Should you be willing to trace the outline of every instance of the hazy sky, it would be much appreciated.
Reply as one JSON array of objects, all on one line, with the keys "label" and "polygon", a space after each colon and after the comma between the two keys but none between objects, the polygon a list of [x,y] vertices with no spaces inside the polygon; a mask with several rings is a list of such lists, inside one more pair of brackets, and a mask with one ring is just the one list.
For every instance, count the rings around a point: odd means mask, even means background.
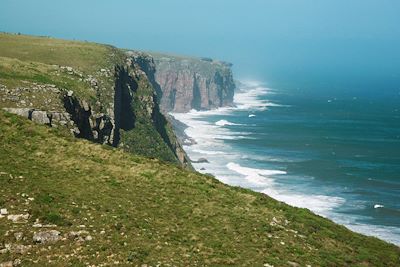
[{"label": "hazy sky", "polygon": [[70,0],[66,1],[46,0],[0,0],[0,31],[50,36],[71,39],[80,39],[112,44],[120,47],[169,52],[182,54],[213,57],[229,61],[235,64],[235,73],[237,77],[259,79],[272,83],[289,81],[304,84],[328,83],[334,81],[338,84],[357,85],[386,82],[399,86],[400,74],[400,0],[394,0],[244,0],[143,0],[139,1],[129,0]]}]

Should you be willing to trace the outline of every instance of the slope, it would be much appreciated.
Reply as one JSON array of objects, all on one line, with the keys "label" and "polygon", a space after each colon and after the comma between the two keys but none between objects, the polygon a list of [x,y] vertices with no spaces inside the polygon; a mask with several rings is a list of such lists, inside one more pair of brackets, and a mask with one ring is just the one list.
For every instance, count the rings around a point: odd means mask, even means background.
[{"label": "slope", "polygon": [[144,264],[148,266],[307,266],[399,266],[400,248],[377,239],[354,233],[343,227],[303,209],[294,208],[274,200],[265,195],[224,185],[211,177],[188,171],[176,166],[126,153],[119,149],[70,137],[58,129],[37,125],[26,119],[0,111],[0,205],[5,215],[0,217],[0,262],[12,261],[23,266],[136,266]]}]

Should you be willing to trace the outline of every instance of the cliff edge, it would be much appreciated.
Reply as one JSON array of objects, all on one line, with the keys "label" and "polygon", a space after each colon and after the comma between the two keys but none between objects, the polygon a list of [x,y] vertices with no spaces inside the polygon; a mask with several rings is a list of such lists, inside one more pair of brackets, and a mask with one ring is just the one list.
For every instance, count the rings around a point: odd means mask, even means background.
[{"label": "cliff edge", "polygon": [[154,64],[151,58],[138,53],[126,52],[111,46],[85,42],[79,42],[40,37],[6,34],[0,34],[0,108],[27,118],[39,124],[44,124],[72,133],[75,137],[82,138],[98,143],[119,147],[129,152],[180,164],[185,167],[190,167],[190,162],[174,134],[171,125],[160,112],[154,81]]},{"label": "cliff edge", "polygon": [[160,106],[163,111],[168,112],[189,112],[191,109],[202,110],[214,109],[220,107],[232,105],[233,101],[235,86],[231,69],[232,64],[207,58],[196,58],[176,56],[155,53],[151,53],[156,66],[155,79],[160,86]]}]

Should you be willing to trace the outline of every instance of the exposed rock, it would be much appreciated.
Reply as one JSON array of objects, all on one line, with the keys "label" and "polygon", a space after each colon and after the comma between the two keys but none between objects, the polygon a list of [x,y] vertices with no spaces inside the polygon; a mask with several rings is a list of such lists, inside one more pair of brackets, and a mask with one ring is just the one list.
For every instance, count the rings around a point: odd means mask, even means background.
[{"label": "exposed rock", "polygon": [[[76,137],[86,139],[98,143],[121,147],[132,152],[176,163],[180,162],[184,166],[191,167],[190,162],[180,143],[174,134],[172,127],[160,111],[157,97],[161,97],[162,92],[155,78],[155,64],[153,58],[147,54],[133,52],[127,55],[125,63],[116,64],[113,74],[109,69],[104,68],[92,75],[83,75],[71,67],[67,66],[57,66],[61,71],[80,76],[82,81],[87,81],[96,93],[96,99],[86,99],[71,90],[59,89],[54,84],[26,83],[24,87],[10,89],[2,87],[3,92],[10,91],[8,102],[11,106],[5,110],[29,119],[37,123],[48,125],[52,127],[64,127]],[[139,148],[131,141],[122,142],[120,131],[125,133],[135,130],[137,120],[141,122],[141,132],[147,132],[153,139],[148,141]],[[111,77],[114,73],[114,87],[110,90],[105,88],[103,79],[99,79],[100,76]],[[55,93],[48,98],[47,93]],[[158,146],[155,150],[153,146]]]},{"label": "exposed rock", "polygon": [[194,163],[209,163],[209,161],[205,158],[200,158],[196,161],[191,161]]},{"label": "exposed rock", "polygon": [[0,267],[13,267],[14,266],[13,261],[10,261],[6,262],[0,263]]},{"label": "exposed rock", "polygon": [[186,112],[192,109],[201,110],[205,110],[232,105],[235,85],[230,67],[228,64],[214,61],[210,59],[205,60],[192,58],[182,58],[164,55],[155,55],[156,71],[155,77],[157,82],[160,86],[162,92],[161,99],[161,109],[166,112],[172,111],[175,112]]},{"label": "exposed rock", "polygon": [[299,264],[295,262],[289,261],[287,262],[289,266],[294,267],[300,267],[300,264]]},{"label": "exposed rock", "polygon": [[4,208],[0,210],[0,215],[8,215],[8,210],[5,208]]},{"label": "exposed rock", "polygon": [[28,214],[19,214],[15,215],[9,215],[8,214],[7,219],[10,220],[15,223],[25,222],[29,219],[30,215]]},{"label": "exposed rock", "polygon": [[[141,105],[141,109],[145,111],[149,118],[155,126],[158,132],[164,141],[172,151],[179,162],[185,167],[192,168],[190,160],[183,149],[182,146],[174,134],[172,126],[168,119],[162,114],[157,100],[161,97],[162,93],[160,86],[155,79],[156,65],[153,59],[149,54],[130,51],[126,53],[128,56],[127,63],[130,68],[135,70],[134,73],[139,83],[144,84],[140,81],[144,81],[153,87],[153,93],[142,94],[139,98],[139,102],[145,105]],[[135,88],[135,84],[131,84],[128,88]],[[136,86],[137,89],[146,90],[146,87],[142,88]],[[129,98],[129,93],[125,92],[125,96]],[[117,112],[116,114],[116,122],[118,119]],[[120,105],[116,105],[117,108]]]},{"label": "exposed rock", "polygon": [[30,245],[12,244],[5,244],[5,248],[0,251],[3,254],[8,252],[10,253],[21,254],[25,254],[33,247]]},{"label": "exposed rock", "polygon": [[21,232],[16,232],[15,234],[14,232],[14,236],[16,240],[17,241],[21,241],[23,238],[23,233]]},{"label": "exposed rock", "polygon": [[35,232],[33,236],[33,241],[37,243],[41,243],[43,244],[50,243],[54,243],[60,240],[61,239],[60,234],[60,232],[56,230],[49,230],[47,231]]},{"label": "exposed rock", "polygon": [[27,108],[2,108],[8,112],[21,116],[26,118],[30,118],[30,114],[32,110],[33,109]]},{"label": "exposed rock", "polygon": [[57,226],[58,225],[50,224],[43,224],[36,222],[36,223],[32,225],[32,227],[37,228],[53,228]]},{"label": "exposed rock", "polygon": [[84,100],[82,102],[82,106],[84,110],[88,112],[89,110],[90,112],[90,107],[88,103]]},{"label": "exposed rock", "polygon": [[34,110],[33,112],[32,110],[31,119],[32,121],[41,124],[46,124],[50,125],[50,120],[49,116],[48,116],[46,111],[38,111]]},{"label": "exposed rock", "polygon": [[68,233],[68,238],[72,239],[79,242],[89,241],[93,240],[93,238],[90,234],[89,236],[89,232],[85,230],[81,230],[79,231],[72,231]]}]

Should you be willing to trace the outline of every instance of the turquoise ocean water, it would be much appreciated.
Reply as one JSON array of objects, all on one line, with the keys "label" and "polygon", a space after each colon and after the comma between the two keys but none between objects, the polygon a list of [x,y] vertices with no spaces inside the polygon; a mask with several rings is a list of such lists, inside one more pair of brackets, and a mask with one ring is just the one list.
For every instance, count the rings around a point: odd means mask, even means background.
[{"label": "turquoise ocean water", "polygon": [[195,140],[196,144],[184,147],[192,159],[206,158],[210,163],[194,163],[195,168],[200,172],[212,174],[224,183],[249,188],[263,193],[294,206],[304,207],[358,232],[379,237],[395,244],[400,244],[400,91],[393,90],[379,96],[354,92],[321,92],[309,90],[277,88],[270,88],[258,82],[243,82],[235,96],[235,107],[222,108],[210,111],[194,111],[184,114],[172,114],[187,125],[186,134]]}]

